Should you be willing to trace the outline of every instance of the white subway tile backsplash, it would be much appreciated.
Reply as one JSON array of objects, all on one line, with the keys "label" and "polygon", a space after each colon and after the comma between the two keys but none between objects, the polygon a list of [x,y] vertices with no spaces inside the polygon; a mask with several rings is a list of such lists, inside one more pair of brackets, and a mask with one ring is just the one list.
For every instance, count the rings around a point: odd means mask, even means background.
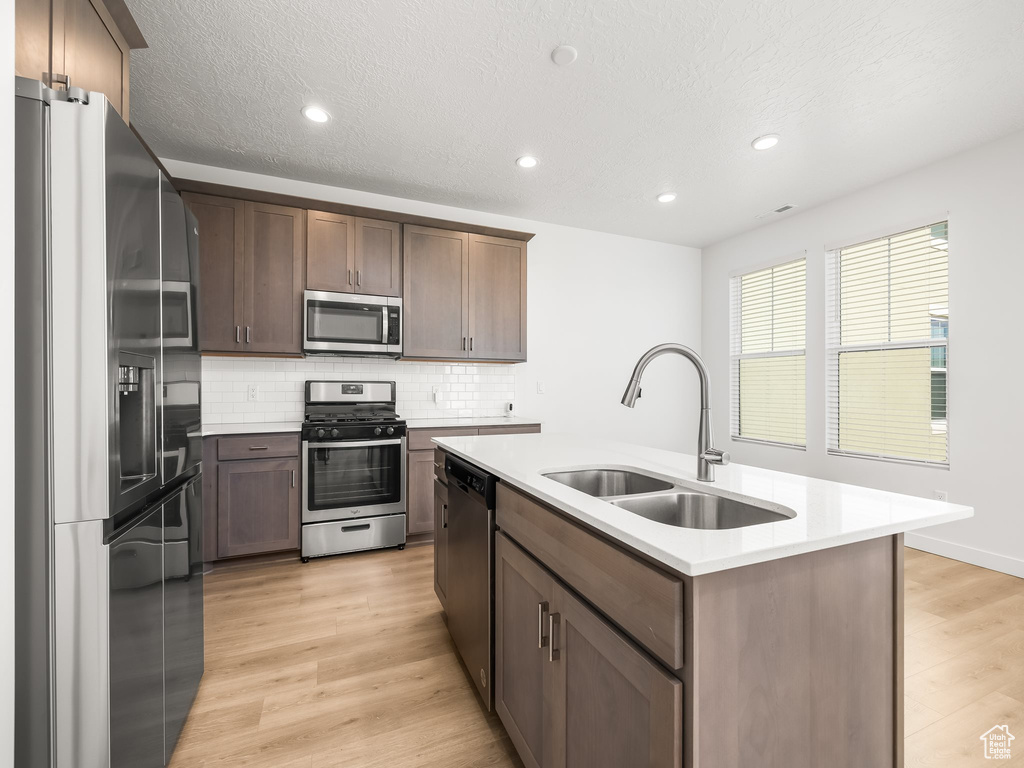
[{"label": "white subway tile backsplash", "polygon": [[[307,379],[396,381],[398,414],[406,418],[471,417],[503,415],[505,404],[515,398],[515,371],[512,367],[469,364],[440,364],[358,358],[284,361],[270,358],[226,358],[204,357],[202,363],[203,402],[202,413],[204,424],[302,420],[304,407],[304,383]],[[250,384],[258,386],[257,401],[248,401],[247,390]],[[439,402],[434,401],[433,390],[439,388]]]}]

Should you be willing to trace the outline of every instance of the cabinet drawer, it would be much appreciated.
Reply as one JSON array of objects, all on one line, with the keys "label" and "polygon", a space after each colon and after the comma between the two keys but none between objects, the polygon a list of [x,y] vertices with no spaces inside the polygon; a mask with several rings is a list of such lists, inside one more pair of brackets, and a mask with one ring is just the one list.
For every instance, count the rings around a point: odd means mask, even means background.
[{"label": "cabinet drawer", "polygon": [[684,584],[682,579],[662,571],[569,520],[557,512],[499,483],[497,489],[497,527],[517,542],[669,668],[677,670],[683,667]]},{"label": "cabinet drawer", "polygon": [[299,453],[299,436],[295,434],[254,434],[219,438],[218,443],[217,458],[221,461],[230,460],[297,457]]},{"label": "cabinet drawer", "polygon": [[408,451],[433,449],[437,447],[431,442],[434,437],[476,436],[480,431],[476,428],[456,428],[424,429],[409,429],[408,434]]},{"label": "cabinet drawer", "polygon": [[478,430],[480,435],[497,435],[516,434],[541,433],[541,428],[539,424],[537,425],[507,425],[488,427],[482,427]]}]

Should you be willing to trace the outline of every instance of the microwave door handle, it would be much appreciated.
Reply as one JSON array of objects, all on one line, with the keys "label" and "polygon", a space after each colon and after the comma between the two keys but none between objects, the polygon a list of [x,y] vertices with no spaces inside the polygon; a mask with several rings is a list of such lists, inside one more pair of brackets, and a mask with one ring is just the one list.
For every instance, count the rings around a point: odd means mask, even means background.
[{"label": "microwave door handle", "polygon": [[382,337],[380,343],[387,344],[389,336],[389,328],[388,305],[385,305],[380,308],[382,312]]}]

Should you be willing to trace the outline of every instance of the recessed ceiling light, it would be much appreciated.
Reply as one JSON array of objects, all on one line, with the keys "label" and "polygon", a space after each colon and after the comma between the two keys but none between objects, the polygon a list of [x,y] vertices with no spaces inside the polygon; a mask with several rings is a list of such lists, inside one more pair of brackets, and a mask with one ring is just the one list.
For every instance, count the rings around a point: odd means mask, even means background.
[{"label": "recessed ceiling light", "polygon": [[567,45],[559,45],[551,52],[551,58],[554,63],[560,66],[566,66],[573,63],[576,59],[578,55],[577,51],[574,47]]},{"label": "recessed ceiling light", "polygon": [[772,134],[759,137],[752,141],[751,146],[756,150],[767,150],[777,145],[780,139],[778,135]]},{"label": "recessed ceiling light", "polygon": [[303,115],[308,119],[317,123],[327,123],[331,118],[330,114],[324,109],[320,107],[312,105],[307,105],[301,109]]},{"label": "recessed ceiling light", "polygon": [[531,168],[536,166],[538,162],[537,158],[532,156],[521,156],[516,160],[516,164],[520,167],[525,168]]},{"label": "recessed ceiling light", "polygon": [[657,198],[658,202],[664,203],[668,203],[672,202],[676,199],[677,195],[672,192],[666,192],[658,195]]}]

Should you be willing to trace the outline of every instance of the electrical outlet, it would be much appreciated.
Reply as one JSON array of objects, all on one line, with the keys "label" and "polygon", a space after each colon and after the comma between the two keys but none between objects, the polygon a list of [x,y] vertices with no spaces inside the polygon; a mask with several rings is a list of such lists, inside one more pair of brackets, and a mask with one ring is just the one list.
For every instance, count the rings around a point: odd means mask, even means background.
[{"label": "electrical outlet", "polygon": [[943,502],[948,502],[948,492],[945,490],[936,489],[932,491],[934,499]]},{"label": "electrical outlet", "polygon": [[247,400],[250,402],[256,402],[258,399],[258,385],[250,384],[247,388]]},{"label": "electrical outlet", "polygon": [[539,380],[536,383],[536,390],[537,394],[545,394],[545,385],[543,381]]}]

